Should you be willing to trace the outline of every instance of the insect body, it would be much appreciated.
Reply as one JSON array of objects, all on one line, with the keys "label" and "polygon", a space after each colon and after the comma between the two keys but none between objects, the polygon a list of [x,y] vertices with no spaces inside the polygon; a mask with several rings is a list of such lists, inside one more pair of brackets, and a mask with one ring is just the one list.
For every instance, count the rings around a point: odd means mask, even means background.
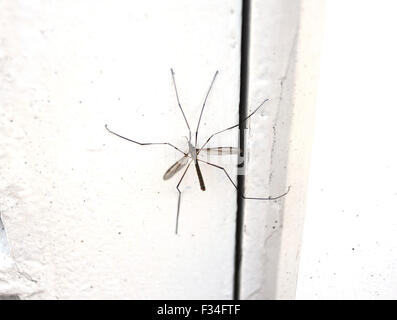
[{"label": "insect body", "polygon": [[[199,156],[202,152],[215,155],[234,154],[240,153],[240,149],[233,147],[222,147],[204,148],[214,136],[237,127],[241,124],[237,124],[212,134],[200,148],[197,144],[197,139],[202,116],[206,103],[208,97],[219,71],[215,72],[210,86],[205,97],[201,110],[195,133],[195,139],[193,145],[191,128],[180,103],[176,84],[174,71],[171,68],[171,73],[178,106],[184,118],[188,131],[189,135],[187,139],[189,151],[188,152],[184,152],[169,142],[157,142],[143,143],[130,139],[110,130],[106,124],[105,127],[107,131],[121,138],[139,145],[166,145],[173,148],[182,154],[183,154],[182,158],[173,164],[165,173],[163,177],[164,180],[168,180],[185,167],[185,169],[176,187],[178,194],[178,200],[176,220],[175,233],[178,233],[179,216],[180,208],[181,192],[179,187],[192,163],[194,164],[201,190],[205,192],[206,188],[199,164],[202,163],[215,167],[223,171],[233,185],[237,190],[237,186],[226,170],[222,167],[212,163],[200,159]],[[274,197],[270,196],[266,197],[248,197],[243,194],[241,198],[251,200],[276,200],[285,196],[289,191],[291,187],[288,187],[287,191],[280,195]],[[243,123],[254,114],[260,108],[261,108],[268,99],[265,99],[256,109],[245,118],[243,119]]]}]

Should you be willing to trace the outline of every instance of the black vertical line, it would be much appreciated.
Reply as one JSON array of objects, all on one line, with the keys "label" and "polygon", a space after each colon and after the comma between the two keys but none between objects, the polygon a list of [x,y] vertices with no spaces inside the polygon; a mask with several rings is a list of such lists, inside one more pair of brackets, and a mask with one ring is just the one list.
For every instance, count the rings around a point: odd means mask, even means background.
[{"label": "black vertical line", "polygon": [[[243,121],[247,115],[248,78],[249,58],[249,41],[250,31],[249,27],[250,19],[250,0],[242,0],[242,14],[241,37],[241,51],[240,74],[240,91],[239,114],[239,146],[241,151],[239,165],[239,169],[243,171],[245,164],[245,122]],[[245,183],[245,178],[244,174],[239,174],[237,181],[237,211],[236,222],[235,245],[235,256],[234,277],[233,298],[236,300],[240,300],[241,263],[242,259],[242,247],[244,218],[244,201],[242,197],[244,193]]]}]

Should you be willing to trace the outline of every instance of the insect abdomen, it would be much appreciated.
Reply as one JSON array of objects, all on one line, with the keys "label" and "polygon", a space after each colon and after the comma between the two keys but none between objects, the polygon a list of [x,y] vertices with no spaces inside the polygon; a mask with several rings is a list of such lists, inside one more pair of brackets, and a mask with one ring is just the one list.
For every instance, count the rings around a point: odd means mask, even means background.
[{"label": "insect abdomen", "polygon": [[204,191],[206,190],[202,174],[199,166],[197,162],[196,161],[195,165],[198,176],[199,181],[201,190]]}]

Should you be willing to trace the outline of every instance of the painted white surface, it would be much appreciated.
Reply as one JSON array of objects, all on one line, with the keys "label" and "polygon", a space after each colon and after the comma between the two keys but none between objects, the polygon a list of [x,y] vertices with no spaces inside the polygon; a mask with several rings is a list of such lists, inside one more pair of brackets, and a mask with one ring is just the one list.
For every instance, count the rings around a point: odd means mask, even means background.
[{"label": "painted white surface", "polygon": [[246,183],[246,196],[256,196],[281,195],[291,184],[291,191],[285,198],[275,201],[263,202],[251,200],[245,200],[245,216],[241,294],[242,299],[293,299],[295,295],[307,186],[311,145],[318,67],[321,46],[323,7],[325,2],[316,0],[292,1],[288,0],[282,1],[269,0],[252,2],[250,89],[249,101],[252,108],[262,99],[267,97],[271,100],[266,104],[259,116],[254,116],[250,122],[248,137],[248,157]]},{"label": "painted white surface", "polygon": [[[0,288],[5,294],[17,294],[22,298],[56,299],[133,298],[208,298],[227,299],[232,297],[236,194],[234,188],[217,169],[202,167],[208,191],[201,192],[194,172],[190,171],[182,188],[180,235],[174,236],[174,229],[177,199],[176,180],[164,182],[161,176],[176,159],[177,154],[169,147],[141,147],[112,136],[103,129],[105,122],[116,132],[140,141],[170,141],[183,148],[186,128],[176,103],[169,68],[174,67],[181,99],[189,120],[195,125],[205,93],[216,69],[221,71],[204,113],[201,141],[214,131],[235,124],[238,118],[241,8],[240,1],[89,1],[26,1],[1,1],[0,8],[1,33],[0,52],[1,101],[0,118],[0,203],[15,202],[14,206],[0,209],[7,234],[12,260],[18,266],[17,277],[7,280],[7,287]],[[221,136],[218,143],[234,146],[237,142],[237,131]],[[1,272],[8,272],[5,264],[0,263]]]},{"label": "painted white surface", "polygon": [[397,72],[395,31],[397,27],[395,16],[397,5],[395,1],[346,1],[332,0],[327,3],[325,28],[317,110],[317,114],[308,200],[308,210],[305,223],[302,254],[296,298],[306,299],[397,299],[397,248],[396,244],[397,212],[397,189],[396,184],[397,170],[396,127],[397,109],[395,91],[395,76]]}]

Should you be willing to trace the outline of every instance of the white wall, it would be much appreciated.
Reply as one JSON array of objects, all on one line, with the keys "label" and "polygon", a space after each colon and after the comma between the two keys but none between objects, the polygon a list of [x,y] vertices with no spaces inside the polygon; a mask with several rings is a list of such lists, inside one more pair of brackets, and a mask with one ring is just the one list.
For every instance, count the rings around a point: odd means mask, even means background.
[{"label": "white wall", "polygon": [[293,299],[295,295],[302,232],[306,203],[307,184],[310,166],[310,161],[318,69],[318,61],[320,56],[324,1],[314,0],[295,1],[285,0],[252,1],[252,10],[249,95],[250,104],[252,108],[264,95],[270,99],[259,115],[250,121],[247,143],[248,160],[246,182],[246,192],[248,196],[280,195],[290,185],[292,191],[284,198],[276,201],[262,202],[251,200],[245,201],[245,214],[242,273],[241,297],[245,299]]},{"label": "white wall", "polygon": [[297,292],[297,298],[304,299],[397,299],[397,248],[396,244],[397,216],[397,190],[396,184],[397,170],[396,127],[397,109],[395,89],[397,68],[397,45],[395,38],[397,23],[395,16],[397,5],[395,1],[345,1],[333,0],[327,2],[323,49],[318,97],[316,123],[307,210]]},{"label": "white wall", "polygon": [[[220,72],[204,113],[201,141],[214,132],[236,123],[238,118],[240,66],[241,1],[74,1],[6,1],[0,4],[0,82],[0,216],[5,229],[0,231],[0,298],[18,296],[24,299],[113,298],[207,298],[228,299],[232,297],[235,242],[236,192],[219,169],[202,166],[207,192],[200,191],[194,171],[190,170],[182,187],[180,235],[174,235],[177,198],[176,179],[164,182],[162,174],[180,156],[169,147],[141,147],[114,137],[105,131],[104,124],[124,135],[142,141],[169,141],[184,149],[186,128],[176,103],[169,68],[174,67],[182,103],[193,128],[204,97],[215,70]],[[247,299],[292,299],[295,295],[299,258],[302,253],[296,298],[394,298],[396,289],[394,232],[396,211],[394,127],[395,114],[394,81],[396,48],[394,42],[394,6],[392,1],[329,1],[325,11],[326,16],[313,158],[310,154],[323,20],[323,1],[312,0],[290,1],[253,1],[249,101],[250,110],[266,97],[272,100],[248,125],[247,195],[274,195],[292,186],[290,194],[282,201],[261,204],[246,201],[241,288],[241,297]],[[211,145],[237,145],[237,130],[218,137]],[[235,158],[212,159],[235,175]],[[302,251],[301,242],[306,200],[308,205]],[[307,194],[309,168],[310,188]]]},{"label": "white wall", "polygon": [[[161,177],[178,155],[169,147],[141,147],[112,136],[104,128],[105,122],[115,131],[140,141],[170,141],[185,149],[186,128],[177,106],[171,80],[170,67],[174,68],[182,102],[189,120],[195,126],[203,99],[215,71],[220,71],[202,120],[201,142],[212,132],[234,124],[238,121],[241,9],[240,1],[73,1],[28,1],[0,2],[1,39],[0,174],[1,217],[7,233],[2,232],[2,244],[6,238],[0,264],[0,294],[39,299],[98,298],[208,298],[227,299],[232,297],[236,200],[235,189],[216,168],[202,167],[208,191],[201,192],[194,172],[190,171],[182,188],[180,234],[175,237],[174,230],[177,200],[176,179],[164,182]],[[217,143],[237,145],[237,131],[224,135]],[[229,170],[233,171],[235,163],[229,162]]]}]

